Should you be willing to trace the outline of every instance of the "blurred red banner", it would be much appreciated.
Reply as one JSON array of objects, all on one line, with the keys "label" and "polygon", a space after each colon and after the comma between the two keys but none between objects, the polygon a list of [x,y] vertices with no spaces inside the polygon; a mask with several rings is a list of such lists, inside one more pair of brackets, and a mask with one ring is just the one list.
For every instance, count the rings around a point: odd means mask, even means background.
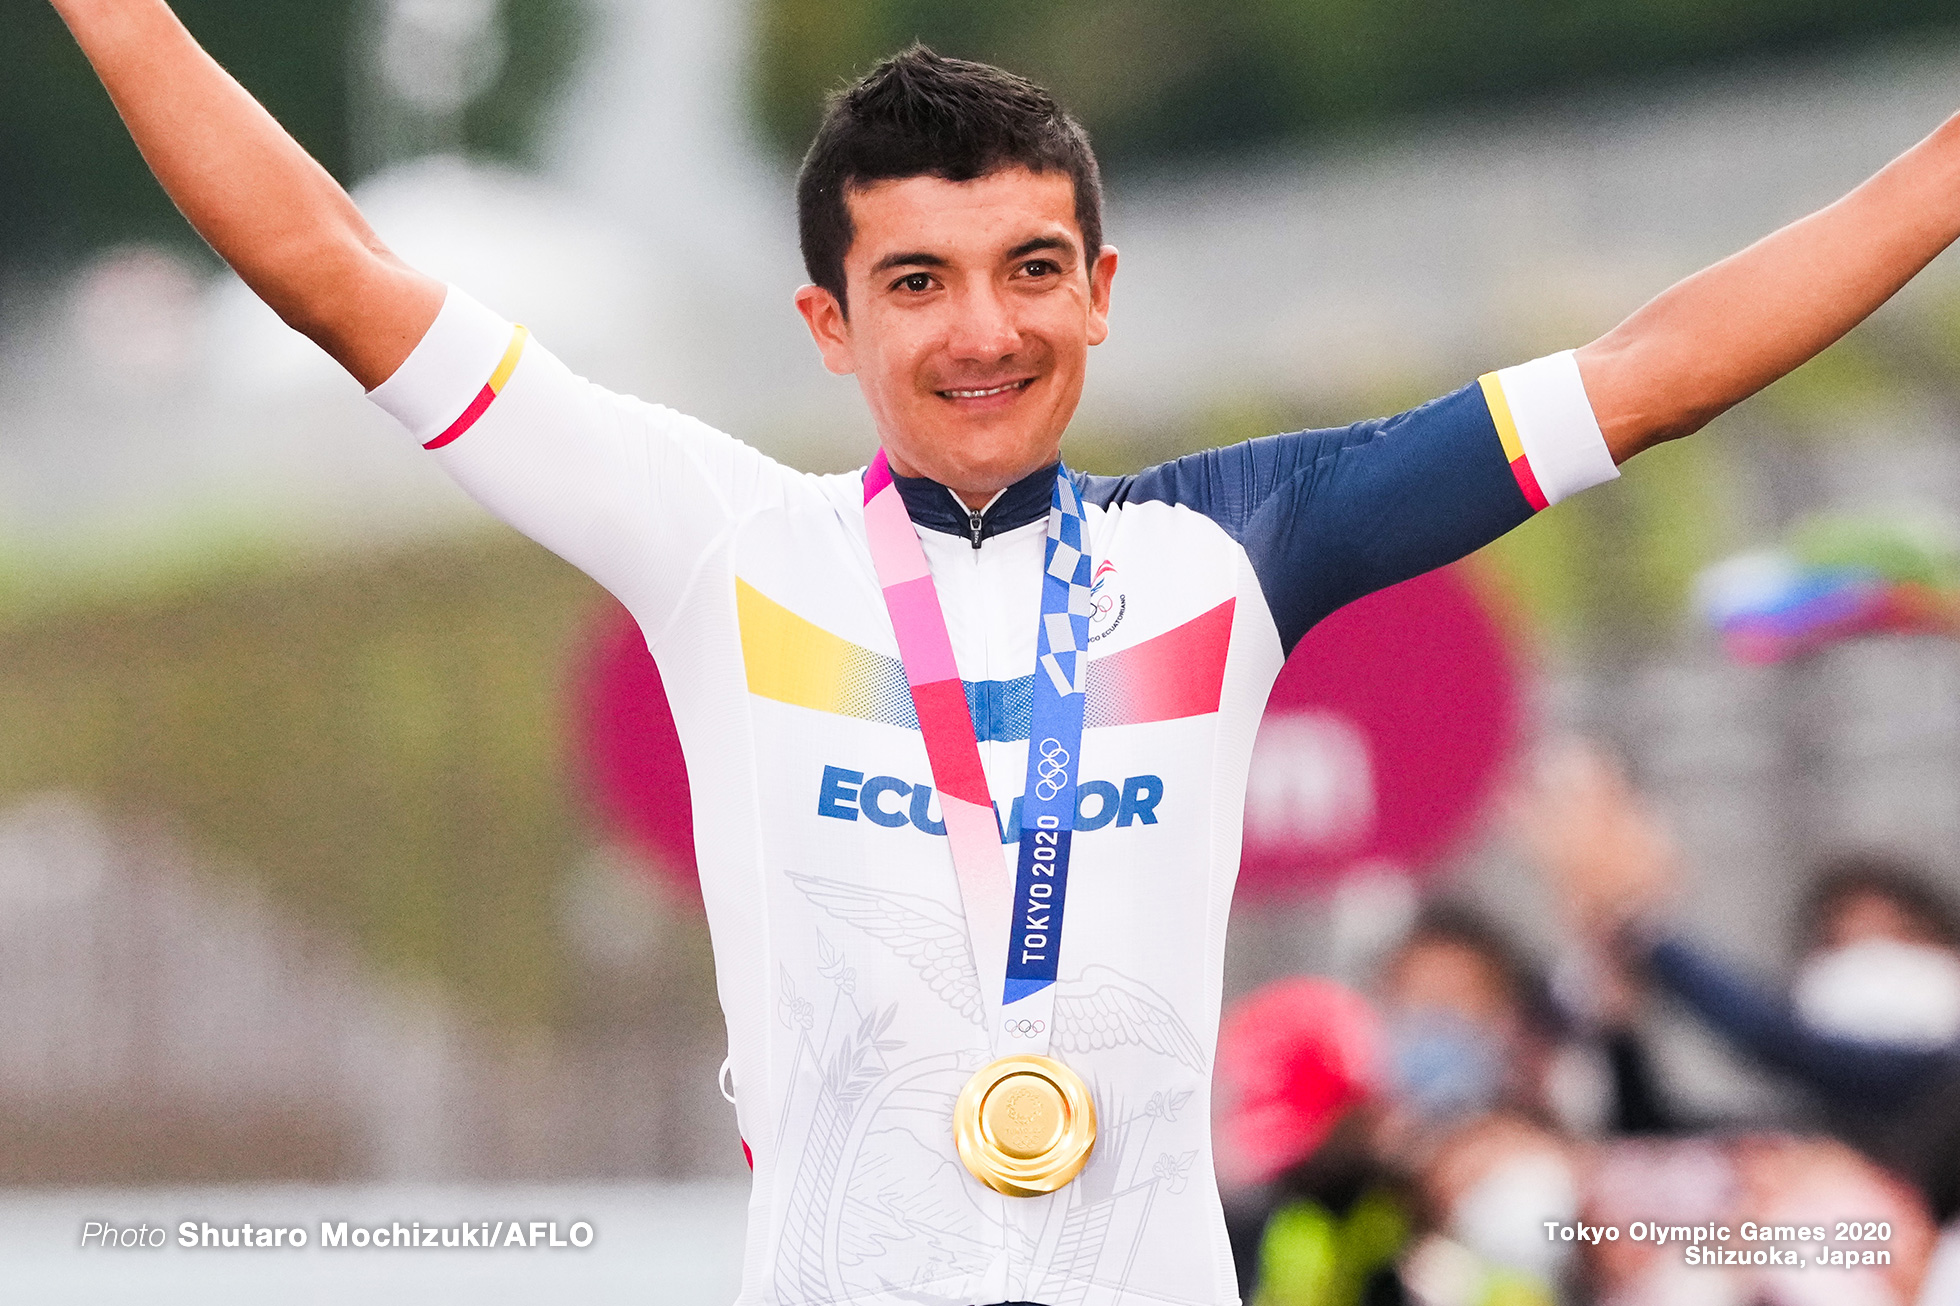
[{"label": "blurred red banner", "polygon": [[1261,895],[1326,885],[1350,870],[1423,871],[1472,829],[1492,796],[1520,732],[1520,692],[1515,659],[1490,609],[1459,567],[1426,574],[1350,604],[1319,624],[1297,646],[1274,685],[1255,746],[1248,787],[1239,892]]}]

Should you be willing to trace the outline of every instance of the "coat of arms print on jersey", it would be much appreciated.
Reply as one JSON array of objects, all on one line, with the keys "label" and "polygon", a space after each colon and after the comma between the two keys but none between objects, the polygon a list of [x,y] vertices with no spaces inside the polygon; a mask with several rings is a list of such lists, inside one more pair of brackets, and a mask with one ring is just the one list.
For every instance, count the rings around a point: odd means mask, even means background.
[{"label": "coat of arms print on jersey", "polygon": [[[1014,1261],[1038,1267],[1027,1295],[1052,1306],[1079,1306],[1093,1287],[1125,1287],[1157,1192],[1183,1193],[1199,1151],[1183,1135],[1207,1122],[1189,1118],[1190,1089],[1157,1092],[1133,1102],[1092,1081],[1101,1124],[1096,1150],[1084,1171],[1051,1200],[1033,1230],[1004,1224],[963,1171],[951,1143],[949,1124],[960,1089],[986,1058],[976,1051],[921,1054],[891,1033],[898,1006],[860,1003],[849,948],[817,930],[818,973],[801,984],[784,968],[777,1017],[797,1041],[778,1138],[801,1140],[802,1150],[785,1172],[791,1194],[775,1267],[774,1288],[782,1300],[831,1300],[982,1275],[1008,1240]],[[936,996],[980,1027],[984,1008],[962,921],[930,899],[871,892],[841,882],[791,872],[788,879],[836,922],[837,936],[904,958]],[[1055,1047],[1062,1055],[1133,1044],[1205,1074],[1208,1060],[1185,1024],[1149,986],[1106,967],[1087,966],[1062,982],[1055,1004]],[[911,1266],[913,1283],[893,1283],[887,1273],[893,1263]]]}]

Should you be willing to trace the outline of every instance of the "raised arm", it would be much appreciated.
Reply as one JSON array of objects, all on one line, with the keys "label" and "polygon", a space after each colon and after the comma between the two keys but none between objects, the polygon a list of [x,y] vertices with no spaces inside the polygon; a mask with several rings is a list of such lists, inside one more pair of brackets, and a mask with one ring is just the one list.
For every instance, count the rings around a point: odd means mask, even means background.
[{"label": "raised arm", "polygon": [[407,267],[382,244],[341,187],[240,85],[200,48],[163,0],[52,0],[109,93],[145,160],[179,209],[208,243],[285,322],[310,337],[368,389],[391,375],[434,320],[445,296],[442,284]]},{"label": "raised arm", "polygon": [[1579,368],[1601,430],[1617,462],[1655,444],[1692,433],[1723,411],[1793,370],[1834,342],[1888,299],[1960,235],[1960,116],[1955,117],[1840,200],[1673,286],[1602,337],[1576,352]]}]

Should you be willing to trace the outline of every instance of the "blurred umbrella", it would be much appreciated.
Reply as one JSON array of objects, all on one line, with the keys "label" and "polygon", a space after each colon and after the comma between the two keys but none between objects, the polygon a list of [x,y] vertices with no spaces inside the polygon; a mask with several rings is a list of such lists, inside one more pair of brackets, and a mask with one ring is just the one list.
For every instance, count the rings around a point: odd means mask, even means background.
[{"label": "blurred umbrella", "polygon": [[1805,519],[1792,530],[1784,547],[1746,552],[1709,567],[1697,582],[1697,604],[1733,659],[1748,664],[1776,663],[1869,634],[1954,634],[1960,627],[1960,543],[1953,525],[1940,518],[1923,514],[1863,515],[1824,514]]},{"label": "blurred umbrella", "polygon": [[1218,1097],[1223,1110],[1216,1135],[1220,1179],[1230,1185],[1265,1183],[1312,1154],[1349,1110],[1367,1099],[1375,1089],[1382,1038],[1378,1016],[1360,994],[1334,981],[1313,976],[1279,980],[1247,994],[1228,1010],[1221,1024],[1217,1057]]}]

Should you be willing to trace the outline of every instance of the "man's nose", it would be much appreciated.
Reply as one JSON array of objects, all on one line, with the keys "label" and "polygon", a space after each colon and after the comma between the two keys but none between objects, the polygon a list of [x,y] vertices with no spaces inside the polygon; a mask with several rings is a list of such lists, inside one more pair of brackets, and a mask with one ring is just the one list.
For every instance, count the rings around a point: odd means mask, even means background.
[{"label": "man's nose", "polygon": [[990,363],[1008,357],[1018,351],[1021,341],[1009,303],[996,287],[987,285],[973,288],[961,297],[948,342],[948,350],[955,358]]}]

